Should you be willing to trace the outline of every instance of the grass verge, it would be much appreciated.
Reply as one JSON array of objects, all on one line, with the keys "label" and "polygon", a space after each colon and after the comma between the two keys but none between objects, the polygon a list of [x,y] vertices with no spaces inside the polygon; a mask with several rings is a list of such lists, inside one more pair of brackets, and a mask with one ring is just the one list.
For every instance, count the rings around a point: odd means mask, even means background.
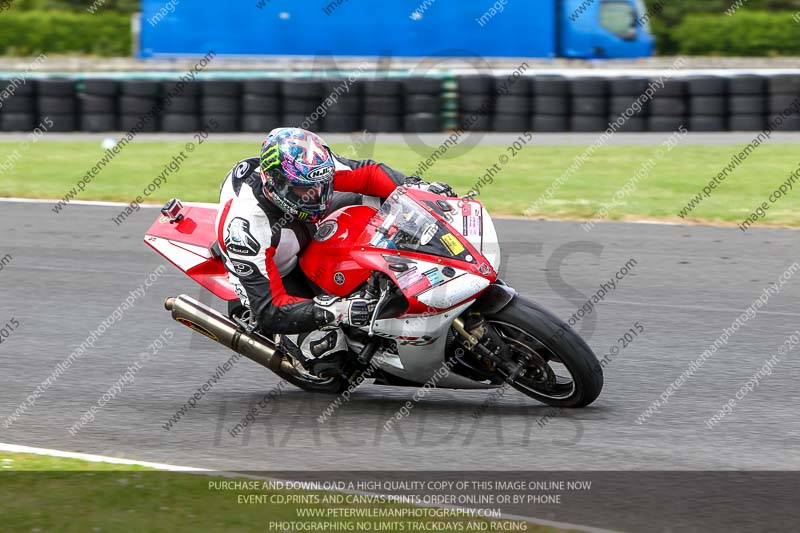
[{"label": "grass verge", "polygon": [[[413,524],[441,524],[439,531],[527,531],[533,533],[555,533],[563,530],[526,523],[451,516],[426,518],[406,517],[378,518],[346,518],[342,517],[306,518],[299,516],[301,509],[325,511],[332,508],[343,510],[419,510],[424,508],[388,503],[347,502],[345,494],[330,492],[276,490],[262,485],[259,489],[223,489],[221,483],[236,481],[237,478],[159,471],[137,466],[119,465],[30,454],[0,452],[0,502],[1,530],[9,532],[52,531],[66,532],[109,531],[174,533],[179,531],[231,532],[237,531],[423,531],[427,529],[414,529]],[[287,529],[285,524],[298,522],[312,529]],[[326,525],[327,529],[314,529],[313,525]],[[260,484],[268,482],[239,479]]]},{"label": "grass verge", "polygon": [[[676,216],[730,160],[742,147],[733,145],[679,145],[660,161],[638,183],[634,191],[609,212],[608,220],[621,220],[633,218],[685,222],[737,223],[742,221],[780,185],[798,165],[796,146],[789,144],[767,144],[760,147],[684,219]],[[144,199],[147,203],[162,203],[175,195],[189,201],[216,202],[221,179],[240,158],[258,155],[258,144],[238,142],[206,142],[187,153],[182,142],[135,142],[130,144],[89,183],[77,199],[132,202],[182,150],[186,156],[177,173],[166,176],[166,184]],[[480,198],[495,215],[523,215],[555,179],[562,174],[585,148],[581,146],[538,146],[534,144],[524,148],[490,179],[480,179],[502,155],[510,155],[505,146],[480,146],[464,151],[457,157],[436,162],[425,178],[449,182],[459,193],[465,193],[481,181]],[[591,219],[658,150],[660,146],[604,146],[531,215],[548,218]],[[20,149],[12,168],[3,174],[0,184],[0,196],[38,197],[59,199],[104,155],[98,141],[50,142],[42,140]],[[758,225],[800,226],[800,191],[794,190],[770,207],[766,216]],[[407,145],[376,145],[373,158],[408,173],[413,172],[424,157]],[[0,153],[12,153],[20,143],[0,142]],[[344,151],[346,146],[333,146]]]}]

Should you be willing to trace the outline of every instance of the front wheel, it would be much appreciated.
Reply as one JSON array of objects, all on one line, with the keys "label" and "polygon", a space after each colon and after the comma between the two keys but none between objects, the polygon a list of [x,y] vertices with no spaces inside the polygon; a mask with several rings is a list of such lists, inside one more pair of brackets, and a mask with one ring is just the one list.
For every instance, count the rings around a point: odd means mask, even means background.
[{"label": "front wheel", "polygon": [[509,349],[505,352],[513,361],[505,368],[498,366],[497,370],[510,385],[521,392],[548,405],[573,408],[588,406],[599,396],[603,385],[603,375],[602,368],[593,352],[583,340],[570,326],[542,307],[518,296],[499,312],[484,317],[486,325],[492,329],[493,336],[501,341]]}]

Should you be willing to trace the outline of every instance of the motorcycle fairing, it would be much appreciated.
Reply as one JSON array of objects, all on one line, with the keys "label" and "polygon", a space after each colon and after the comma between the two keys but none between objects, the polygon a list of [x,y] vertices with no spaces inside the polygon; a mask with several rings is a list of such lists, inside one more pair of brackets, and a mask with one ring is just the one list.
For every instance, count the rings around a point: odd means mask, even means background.
[{"label": "motorcycle fairing", "polygon": [[183,217],[180,221],[171,224],[168,218],[163,216],[154,222],[145,234],[144,242],[167,260],[202,286],[225,301],[239,300],[228,277],[228,273],[221,258],[214,255],[210,249],[217,240],[215,226],[218,209],[195,205],[184,205],[182,211]]}]

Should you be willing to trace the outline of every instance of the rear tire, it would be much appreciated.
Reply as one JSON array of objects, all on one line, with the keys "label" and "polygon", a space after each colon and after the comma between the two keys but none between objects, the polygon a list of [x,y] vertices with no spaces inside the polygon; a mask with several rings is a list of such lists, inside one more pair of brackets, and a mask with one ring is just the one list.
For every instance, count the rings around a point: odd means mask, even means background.
[{"label": "rear tire", "polygon": [[569,371],[574,385],[574,390],[567,397],[557,398],[539,393],[524,385],[519,377],[508,382],[511,386],[530,397],[552,406],[573,408],[588,406],[599,396],[603,386],[603,375],[602,368],[593,352],[578,334],[566,323],[542,307],[517,295],[505,308],[495,314],[485,316],[486,321],[493,325],[499,322],[508,324],[525,332],[540,342],[546,349],[542,351],[541,346],[535,351],[544,359],[553,361],[553,356]]},{"label": "rear tire", "polygon": [[339,394],[347,390],[350,384],[347,380],[340,376],[337,376],[329,381],[322,383],[313,382],[302,379],[281,370],[274,371],[274,373],[293,385],[305,391],[309,392],[327,394]]},{"label": "rear tire", "polygon": [[[310,392],[328,394],[340,394],[349,388],[350,382],[340,375],[338,375],[325,382],[316,382],[303,379],[297,376],[279,369],[270,369],[278,376],[289,383],[305,391]],[[237,300],[232,300],[228,302],[228,316],[233,319],[238,320],[245,320],[250,311]]]}]

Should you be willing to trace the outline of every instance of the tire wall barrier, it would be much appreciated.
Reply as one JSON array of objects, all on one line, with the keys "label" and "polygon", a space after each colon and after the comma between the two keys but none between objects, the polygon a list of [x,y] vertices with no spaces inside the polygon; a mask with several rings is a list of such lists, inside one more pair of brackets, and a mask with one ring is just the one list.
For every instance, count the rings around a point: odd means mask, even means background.
[{"label": "tire wall barrier", "polygon": [[654,80],[638,76],[606,77],[539,75],[523,77],[502,91],[504,77],[485,75],[367,79],[358,80],[293,78],[211,79],[187,83],[176,97],[164,98],[169,93],[174,93],[175,81],[146,79],[85,79],[45,78],[21,82],[0,78],[0,131],[30,131],[46,117],[54,122],[49,131],[84,131],[88,132],[127,131],[152,109],[158,109],[157,118],[146,123],[143,131],[195,132],[213,118],[222,132],[264,132],[281,125],[298,126],[321,132],[437,132],[455,128],[468,116],[473,131],[602,132],[615,120],[620,132],[673,131],[683,124],[689,131],[758,131],[780,122],[776,129],[800,131],[800,74],[744,75],[727,76],[700,75],[672,78],[656,85],[652,98],[643,97]]}]

